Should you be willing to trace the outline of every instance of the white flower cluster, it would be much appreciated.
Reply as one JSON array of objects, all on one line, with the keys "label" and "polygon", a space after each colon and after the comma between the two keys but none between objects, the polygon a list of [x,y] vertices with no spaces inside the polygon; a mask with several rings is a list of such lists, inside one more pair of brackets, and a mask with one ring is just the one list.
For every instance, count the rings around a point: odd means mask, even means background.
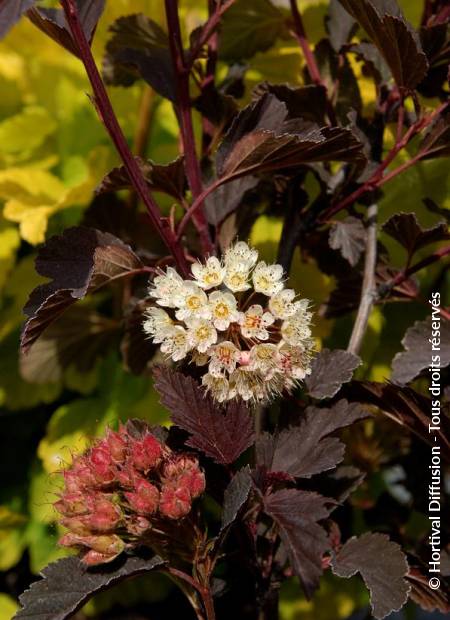
[{"label": "white flower cluster", "polygon": [[173,310],[171,314],[156,306],[149,309],[144,326],[145,331],[166,355],[177,361],[190,357],[198,366],[209,366],[202,378],[203,384],[218,401],[222,402],[236,397],[257,402],[266,401],[285,390],[290,390],[310,372],[310,362],[314,349],[310,326],[312,316],[307,299],[297,300],[295,290],[284,288],[282,265],[258,262],[258,252],[243,242],[238,242],[227,250],[221,261],[215,257],[208,258],[205,263],[196,262],[191,267],[194,280],[185,280],[171,267],[154,278],[149,294],[155,299],[157,305]]}]

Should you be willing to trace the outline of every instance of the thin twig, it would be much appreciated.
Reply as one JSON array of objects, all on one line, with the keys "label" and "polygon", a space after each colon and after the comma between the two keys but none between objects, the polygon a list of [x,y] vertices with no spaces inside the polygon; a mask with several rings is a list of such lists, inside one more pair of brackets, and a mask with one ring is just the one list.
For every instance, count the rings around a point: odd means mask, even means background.
[{"label": "thin twig", "polygon": [[226,11],[234,4],[236,0],[226,0],[226,1],[218,5],[215,11],[211,15],[203,27],[201,33],[200,33],[194,46],[191,50],[186,65],[189,70],[197,58],[202,48],[209,40],[216,30],[221,18]]},{"label": "thin twig", "polygon": [[390,150],[384,159],[366,182],[348,196],[344,198],[340,201],[332,205],[320,215],[318,219],[319,223],[324,223],[337,213],[350,206],[363,195],[368,192],[380,187],[393,178],[415,164],[427,154],[426,151],[421,152],[383,177],[383,173],[390,164],[396,157],[401,150],[407,146],[412,138],[431,124],[440,113],[444,111],[449,104],[445,102],[425,118],[420,119],[409,128],[400,141],[396,141],[396,143]]},{"label": "thin twig", "polygon": [[[166,17],[169,35],[169,42],[176,79],[177,89],[177,109],[185,159],[186,172],[193,197],[197,198],[202,192],[203,186],[200,166],[196,151],[189,86],[189,70],[185,59],[182,41],[177,0],[165,0]],[[214,254],[214,250],[207,223],[201,204],[193,217],[193,221],[199,233],[202,249],[206,253]]]},{"label": "thin twig", "polygon": [[303,52],[305,59],[307,69],[311,79],[315,84],[324,88],[325,90],[327,102],[327,114],[332,124],[336,126],[337,122],[333,106],[328,96],[327,88],[321,76],[315,57],[308,40],[301,15],[297,5],[297,0],[290,0],[291,11],[294,25],[293,34],[297,40]]},{"label": "thin twig", "polygon": [[378,296],[383,297],[390,291],[404,282],[412,275],[417,272],[440,260],[450,254],[450,246],[447,246],[440,249],[409,267],[399,272],[395,277],[379,286],[378,291]]},{"label": "thin twig", "polygon": [[188,265],[181,245],[177,243],[174,236],[161,216],[158,206],[149,191],[147,185],[139,167],[128,145],[113,109],[104,85],[98,70],[79,18],[78,10],[75,0],[60,0],[74,41],[79,51],[79,56],[83,63],[94,93],[94,100],[97,111],[109,134],[123,162],[132,183],[146,208],[152,224],[169,250],[173,255],[181,272],[185,275],[189,273]]},{"label": "thin twig", "polygon": [[363,279],[361,296],[356,318],[350,340],[347,349],[347,351],[356,355],[359,353],[364,336],[366,331],[371,310],[375,300],[376,294],[375,272],[377,253],[377,223],[378,205],[375,202],[368,207],[367,214],[367,237]]}]

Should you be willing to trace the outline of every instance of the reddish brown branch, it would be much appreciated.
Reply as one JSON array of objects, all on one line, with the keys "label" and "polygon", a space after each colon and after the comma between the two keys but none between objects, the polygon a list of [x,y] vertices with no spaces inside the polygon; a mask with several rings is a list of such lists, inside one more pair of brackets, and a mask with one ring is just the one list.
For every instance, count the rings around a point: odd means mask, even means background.
[{"label": "reddish brown branch", "polygon": [[147,185],[138,165],[128,145],[113,109],[104,85],[98,70],[80,21],[77,7],[74,0],[60,0],[74,41],[77,47],[93,90],[95,105],[98,113],[110,136],[122,160],[136,192],[144,203],[153,226],[167,247],[174,257],[181,272],[185,275],[189,273],[188,264],[181,245],[177,243],[175,236],[162,218],[157,204],[149,192]]}]

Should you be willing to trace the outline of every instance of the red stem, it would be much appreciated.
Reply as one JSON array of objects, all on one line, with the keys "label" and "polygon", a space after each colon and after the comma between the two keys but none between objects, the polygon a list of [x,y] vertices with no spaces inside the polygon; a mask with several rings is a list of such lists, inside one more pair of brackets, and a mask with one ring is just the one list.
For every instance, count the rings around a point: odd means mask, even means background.
[{"label": "red stem", "polygon": [[450,245],[440,249],[406,269],[404,269],[388,282],[381,286],[382,291],[386,292],[398,286],[408,279],[412,275],[422,269],[440,260],[450,254]]},{"label": "red stem", "polygon": [[[165,5],[170,47],[177,81],[177,108],[185,158],[186,172],[194,199],[202,193],[203,187],[199,162],[196,151],[195,140],[192,119],[189,86],[189,69],[186,65],[182,43],[177,0],[165,0]],[[214,254],[214,247],[211,240],[206,219],[203,211],[200,207],[193,217],[193,221],[199,233],[202,249],[206,253]]]},{"label": "red stem", "polygon": [[[376,169],[371,177],[362,185],[347,197],[333,205],[322,214],[318,219],[319,223],[323,223],[340,211],[351,205],[364,194],[375,189],[375,188],[380,187],[393,178],[416,163],[426,155],[426,151],[420,152],[414,157],[390,172],[386,176],[382,176],[384,171],[395,158],[400,151],[404,148],[415,135],[431,124],[431,123],[449,104],[446,102],[436,109],[427,117],[420,119],[410,127],[401,140],[396,142],[383,161]],[[398,125],[403,121],[400,118]]]},{"label": "red stem", "polygon": [[321,86],[325,89],[327,102],[327,114],[332,124],[336,126],[337,122],[333,106],[328,96],[327,88],[321,76],[315,57],[308,40],[301,15],[297,5],[297,0],[290,0],[291,11],[294,24],[294,28],[293,33],[297,40],[303,52],[307,68],[312,81],[317,85]]},{"label": "red stem", "polygon": [[94,93],[94,102],[98,113],[110,136],[123,162],[134,188],[146,207],[151,222],[165,244],[174,257],[181,272],[186,276],[189,272],[188,264],[181,245],[177,243],[175,236],[162,218],[157,204],[149,192],[144,178],[126,140],[113,109],[104,85],[98,70],[89,45],[80,22],[77,6],[74,0],[60,0],[74,41],[78,48],[80,58],[83,63]]},{"label": "red stem", "polygon": [[214,33],[218,25],[223,14],[233,5],[236,0],[228,0],[217,6],[216,10],[211,15],[203,27],[201,32],[194,47],[190,52],[189,57],[186,64],[186,68],[190,69],[197,58],[202,48],[208,41]]}]

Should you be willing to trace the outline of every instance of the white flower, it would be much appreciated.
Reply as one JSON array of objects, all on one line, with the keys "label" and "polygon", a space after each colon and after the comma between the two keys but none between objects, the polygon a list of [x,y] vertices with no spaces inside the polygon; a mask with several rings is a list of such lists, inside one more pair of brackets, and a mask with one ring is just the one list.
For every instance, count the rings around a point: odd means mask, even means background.
[{"label": "white flower", "polygon": [[251,305],[245,313],[240,313],[239,320],[242,335],[247,338],[256,338],[260,340],[266,340],[269,338],[269,334],[266,328],[274,323],[274,317],[268,312],[264,312],[262,306],[258,305]]},{"label": "white flower", "polygon": [[207,290],[211,288],[219,286],[222,282],[226,272],[225,267],[222,266],[219,260],[215,257],[209,257],[204,265],[199,262],[192,264],[191,269],[193,275],[199,286],[203,289]]},{"label": "white flower", "polygon": [[229,383],[225,377],[221,376],[214,376],[207,372],[202,378],[202,384],[206,387],[207,391],[210,391],[214,397],[218,402],[223,402],[231,397],[233,397],[233,393],[230,394]]},{"label": "white flower", "polygon": [[236,263],[232,263],[226,266],[226,273],[224,279],[224,283],[227,287],[229,289],[234,292],[238,292],[247,290],[252,287],[249,281],[250,273],[250,269],[244,264]]},{"label": "white flower", "polygon": [[301,310],[294,315],[283,322],[281,328],[281,334],[284,341],[293,346],[301,346],[303,342],[311,337],[311,330],[309,326],[311,318],[311,314]]},{"label": "white flower", "polygon": [[188,327],[188,340],[192,348],[196,348],[201,353],[205,353],[211,345],[215,344],[217,340],[217,332],[209,319],[202,319],[192,319],[187,323]]},{"label": "white flower", "polygon": [[282,280],[283,276],[283,267],[278,264],[273,264],[267,265],[263,260],[257,264],[253,273],[253,280],[254,290],[268,296],[271,296],[283,289],[284,284]]},{"label": "white flower", "polygon": [[164,340],[170,331],[170,329],[173,325],[173,321],[167,312],[160,308],[155,307],[151,307],[146,313],[147,318],[144,323],[143,326],[144,331],[151,336],[154,343],[159,344]]},{"label": "white flower", "polygon": [[257,372],[253,372],[245,368],[237,368],[231,375],[229,381],[231,393],[241,397],[245,401],[253,400],[256,401],[264,400],[266,393],[263,379]]},{"label": "white flower", "polygon": [[227,329],[231,322],[237,322],[240,313],[237,310],[237,299],[230,293],[226,293],[219,291],[215,291],[209,295],[209,305],[214,326],[219,330],[223,331]]},{"label": "white flower", "polygon": [[294,315],[297,311],[299,302],[294,302],[296,294],[293,289],[284,289],[273,295],[269,301],[269,308],[273,315],[278,319],[286,319]]},{"label": "white flower", "polygon": [[263,374],[265,379],[269,378],[277,370],[278,352],[276,345],[268,343],[265,343],[256,345],[251,348],[249,357],[250,359],[249,368],[252,370],[258,370]]},{"label": "white flower", "polygon": [[167,334],[161,345],[161,352],[170,356],[173,361],[179,361],[185,357],[192,347],[191,346],[188,339],[188,334],[184,328],[180,326],[174,326],[167,330]]},{"label": "white flower", "polygon": [[298,381],[304,379],[307,375],[311,373],[310,363],[313,347],[313,340],[304,342],[305,346],[304,348],[291,346],[283,343],[279,349],[278,358],[278,364],[280,369],[287,375]]},{"label": "white flower", "polygon": [[212,376],[217,377],[223,376],[224,370],[231,374],[235,369],[240,358],[241,352],[231,341],[224,341],[215,345],[208,351],[211,357],[209,367],[209,372]]},{"label": "white flower", "polygon": [[191,318],[210,318],[211,314],[206,293],[195,283],[192,281],[184,281],[183,297],[180,305],[180,309],[176,311],[175,315],[178,320],[185,321]]},{"label": "white flower", "polygon": [[152,286],[149,290],[149,295],[157,300],[157,304],[163,306],[171,308],[178,306],[182,300],[183,296],[184,282],[177,272],[171,267],[167,267],[166,274],[162,274],[155,277],[153,281]]},{"label": "white flower", "polygon": [[225,266],[228,268],[234,267],[240,265],[249,270],[254,266],[258,258],[258,250],[249,247],[247,243],[240,241],[226,249],[224,260]]}]

